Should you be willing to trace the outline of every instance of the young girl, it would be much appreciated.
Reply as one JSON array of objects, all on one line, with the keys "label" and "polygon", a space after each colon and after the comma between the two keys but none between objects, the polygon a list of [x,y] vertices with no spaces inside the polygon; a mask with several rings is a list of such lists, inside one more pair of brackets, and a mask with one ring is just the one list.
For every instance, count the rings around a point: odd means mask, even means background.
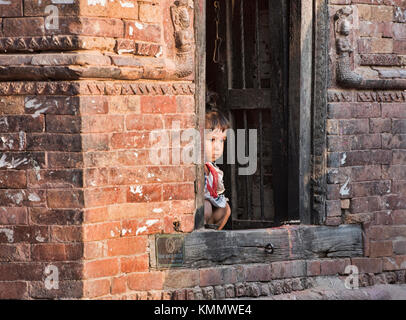
[{"label": "young girl", "polygon": [[205,122],[206,120],[205,147],[205,203],[204,207],[205,223],[207,225],[212,225],[216,226],[218,230],[222,230],[229,218],[231,213],[231,209],[227,202],[228,200],[224,195],[223,173],[214,162],[222,156],[224,148],[224,143],[226,139],[226,131],[229,127],[229,123],[226,117],[214,108],[207,112]]}]

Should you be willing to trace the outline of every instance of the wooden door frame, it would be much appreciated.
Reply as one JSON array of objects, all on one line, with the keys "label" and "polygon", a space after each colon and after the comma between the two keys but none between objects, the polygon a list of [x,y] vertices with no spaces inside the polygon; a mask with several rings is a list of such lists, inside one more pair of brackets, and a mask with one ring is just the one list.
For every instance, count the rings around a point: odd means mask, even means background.
[{"label": "wooden door frame", "polygon": [[[288,184],[292,191],[288,193],[288,203],[294,204],[288,206],[288,212],[298,210],[301,224],[322,224],[325,219],[326,174],[326,141],[325,126],[327,103],[328,57],[328,0],[291,0],[292,4],[290,14],[295,16],[289,28],[292,32],[289,56],[290,65],[289,72],[289,92],[288,107],[291,111],[289,119],[289,135],[290,139],[288,149],[291,156],[289,162],[291,168],[288,180]],[[195,100],[197,119],[197,128],[202,134],[204,130],[205,108],[206,73],[206,0],[194,0],[195,58]],[[204,166],[202,162],[196,166],[196,199],[195,230],[204,227]]]}]

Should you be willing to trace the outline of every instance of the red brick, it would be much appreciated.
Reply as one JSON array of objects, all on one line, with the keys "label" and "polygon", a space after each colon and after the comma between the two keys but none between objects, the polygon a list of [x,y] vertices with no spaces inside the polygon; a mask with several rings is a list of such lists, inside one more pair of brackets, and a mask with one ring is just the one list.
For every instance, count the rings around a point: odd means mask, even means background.
[{"label": "red brick", "polygon": [[128,38],[136,40],[149,42],[160,43],[161,41],[161,29],[159,25],[155,24],[149,24],[132,21],[125,21],[125,38]]},{"label": "red brick", "polygon": [[100,134],[83,134],[81,135],[82,141],[82,150],[87,152],[92,151],[105,151],[109,150],[109,135],[107,134],[102,134],[98,133]]},{"label": "red brick", "polygon": [[393,218],[394,224],[406,224],[406,210],[395,210],[397,211],[393,211]]},{"label": "red brick", "polygon": [[157,202],[162,201],[162,185],[154,184],[152,185],[139,185],[135,187],[133,186],[129,187],[127,191],[127,201],[130,202]]},{"label": "red brick", "polygon": [[[379,103],[329,103],[328,106],[328,117],[331,119],[342,119],[363,118],[376,118],[381,116],[381,109]],[[358,121],[358,123],[363,123],[366,121]],[[346,124],[346,122],[343,123]]]},{"label": "red brick", "polygon": [[43,280],[44,272],[44,266],[42,263],[24,262],[0,262],[0,281],[24,281]]},{"label": "red brick", "polygon": [[149,131],[154,130],[161,129],[163,128],[163,124],[162,117],[159,115],[141,114],[143,115],[133,114],[126,117],[126,126],[127,130],[136,130],[141,131],[145,130]]},{"label": "red brick", "polygon": [[344,274],[345,270],[345,269],[349,264],[350,266],[350,259],[339,259],[331,260],[333,259],[327,260],[324,259],[320,260],[320,275],[329,275]]},{"label": "red brick", "polygon": [[378,257],[391,256],[393,253],[393,246],[391,241],[371,241],[370,244],[370,257],[373,258]]},{"label": "red brick", "polygon": [[16,245],[12,244],[0,244],[0,262],[10,262],[25,261],[29,261],[30,259],[30,245],[21,243]]},{"label": "red brick", "polygon": [[397,165],[406,165],[406,150],[393,150],[393,153],[392,164]]},{"label": "red brick", "polygon": [[393,223],[393,216],[392,211],[378,211],[380,212],[375,212],[375,224],[378,225],[392,225]]},{"label": "red brick", "polygon": [[316,276],[320,275],[321,271],[321,267],[320,262],[319,260],[307,260],[306,263],[307,273],[306,271],[307,276]]},{"label": "red brick", "polygon": [[48,168],[53,169],[58,169],[81,168],[83,165],[83,154],[78,152],[79,153],[69,152],[48,152],[47,155]]},{"label": "red brick", "polygon": [[48,243],[46,244],[38,244],[32,245],[31,254],[33,261],[57,261],[78,260],[83,257],[83,244],[52,244]]},{"label": "red brick", "polygon": [[263,264],[259,265],[249,265],[244,267],[245,277],[245,281],[269,281],[272,279],[271,272],[271,265],[266,264]]},{"label": "red brick", "polygon": [[27,134],[27,145],[26,149],[36,151],[65,151],[76,152],[81,151],[81,136],[78,134],[62,134],[48,133],[40,134],[34,133],[32,134]]},{"label": "red brick", "polygon": [[44,24],[45,26],[44,18],[40,17],[23,17],[25,18],[19,17],[21,18],[7,18],[3,19],[3,32],[6,37],[11,37],[34,36],[41,36],[45,35],[45,31]]},{"label": "red brick", "polygon": [[[150,217],[148,218],[140,218],[122,221],[123,230],[127,230],[126,234],[130,236],[144,235],[149,234],[160,233],[163,227],[162,224],[162,219],[154,218]],[[126,236],[123,233],[122,236]]]},{"label": "red brick", "polygon": [[80,208],[84,206],[84,199],[83,190],[78,190],[67,189],[63,190],[47,190],[47,199],[48,207],[53,208]]},{"label": "red brick", "polygon": [[0,189],[0,203],[4,206],[27,206],[31,207],[36,206],[45,206],[45,190],[37,190],[15,189]]},{"label": "red brick", "polygon": [[[5,299],[28,299],[28,291],[27,282],[19,281],[5,282],[1,281],[0,284],[0,299],[4,300]],[[1,16],[1,11],[0,14]]]},{"label": "red brick", "polygon": [[118,259],[104,259],[102,260],[88,261],[84,263],[83,275],[84,279],[95,278],[114,276],[118,274],[119,272],[119,268]]},{"label": "red brick", "polygon": [[84,213],[83,214],[84,218],[84,222],[88,223],[105,222],[109,220],[109,214],[106,207],[101,207],[97,208],[88,208],[84,209]]},{"label": "red brick", "polygon": [[190,113],[194,114],[195,112],[195,100],[193,96],[178,96],[176,97],[177,105],[177,113]]},{"label": "red brick", "polygon": [[82,170],[74,169],[69,169],[67,170],[27,170],[28,184],[28,188],[45,188],[49,189],[60,188],[79,188],[83,186]]},{"label": "red brick", "polygon": [[149,255],[147,254],[143,254],[139,255],[130,257],[124,257],[120,259],[121,271],[121,272],[126,273],[140,272],[144,272],[148,271],[149,267]]},{"label": "red brick", "polygon": [[28,219],[27,208],[21,207],[0,207],[0,225],[4,226],[5,225],[17,225],[26,224],[28,223]]},{"label": "red brick", "polygon": [[406,108],[404,107],[404,103],[385,103],[383,104],[382,105],[382,118],[406,118]]},{"label": "red brick", "polygon": [[89,207],[94,207],[125,202],[125,191],[123,188],[113,187],[105,187],[103,188],[94,188],[85,190],[84,194],[86,206]]},{"label": "red brick", "polygon": [[151,145],[150,136],[148,133],[134,132],[128,133],[114,133],[111,138],[111,149],[133,149],[137,148],[138,149],[147,148]]},{"label": "red brick", "polygon": [[192,183],[187,183],[183,184],[165,184],[163,187],[163,199],[164,201],[169,200],[185,200],[194,199],[195,195],[195,191],[194,184]]},{"label": "red brick", "polygon": [[50,235],[53,243],[54,242],[81,242],[83,237],[82,236],[82,227],[80,226],[51,226],[50,229]]},{"label": "red brick", "polygon": [[118,277],[112,278],[111,287],[111,294],[118,294],[125,293],[127,290],[127,285],[126,287],[127,279],[125,276],[121,276],[123,277]]},{"label": "red brick", "polygon": [[371,118],[369,119],[370,123],[370,133],[384,133],[391,132],[392,127],[391,120],[392,119],[373,118]]},{"label": "red brick", "polygon": [[84,281],[83,284],[83,291],[84,297],[89,298],[93,298],[100,297],[106,295],[110,293],[110,280],[108,279],[102,279],[100,280],[96,280]]},{"label": "red brick", "polygon": [[176,97],[174,96],[142,96],[140,101],[141,107],[141,112],[144,113],[176,113],[177,108],[177,104]]},{"label": "red brick", "polygon": [[89,116],[83,116],[81,120],[82,128],[82,132],[87,133],[97,133],[118,132],[122,132],[124,129],[124,117],[119,115],[93,115]]},{"label": "red brick", "polygon": [[0,132],[43,132],[45,128],[45,123],[43,115],[38,115],[38,117],[34,118],[30,115],[10,115],[6,116],[0,116]]},{"label": "red brick", "polygon": [[83,258],[87,260],[102,258],[106,255],[104,254],[105,250],[105,245],[103,242],[99,241],[94,241],[96,242],[86,242],[82,245],[84,245],[84,249]]},{"label": "red brick", "polygon": [[200,286],[204,287],[207,286],[219,285],[223,284],[223,282],[222,273],[220,268],[209,268],[205,269],[201,269],[199,270],[200,274]]},{"label": "red brick", "polygon": [[147,251],[147,238],[143,237],[125,237],[127,238],[113,239],[107,241],[107,252],[108,256],[115,256],[128,255],[139,254],[143,253]]},{"label": "red brick", "polygon": [[129,289],[138,291],[157,290],[162,290],[164,281],[164,272],[155,272],[139,273],[133,274],[128,276],[128,285]]},{"label": "red brick", "polygon": [[120,222],[107,222],[103,223],[93,224],[83,226],[83,241],[91,241],[102,240],[120,237],[121,231],[121,226]]},{"label": "red brick", "polygon": [[83,297],[83,281],[59,281],[58,286],[59,284],[59,289],[53,289],[49,290],[49,289],[45,287],[45,281],[33,281],[29,283],[30,289],[29,288],[30,294],[30,298],[39,299],[77,299]]},{"label": "red brick", "polygon": [[389,195],[384,198],[386,209],[398,210],[399,209],[406,209],[406,199],[404,196],[400,195]]},{"label": "red brick", "polygon": [[379,211],[384,208],[380,198],[378,197],[362,197],[360,198],[352,198],[351,200],[350,209],[352,213],[356,213],[369,212]]},{"label": "red brick", "polygon": [[191,288],[199,285],[199,270],[192,270],[169,270],[165,272],[165,276],[164,289],[172,289]]},{"label": "red brick", "polygon": [[108,174],[109,172],[107,168],[92,168],[90,169],[85,169],[84,176],[84,186],[87,187],[97,187],[104,186],[108,185]]},{"label": "red brick", "polygon": [[271,263],[271,275],[272,279],[288,278],[305,276],[306,272],[306,264],[304,260],[295,260],[297,261],[275,262]]},{"label": "red brick", "polygon": [[400,255],[402,256],[386,257],[382,258],[383,260],[383,270],[385,271],[389,271],[406,269],[406,255]]}]

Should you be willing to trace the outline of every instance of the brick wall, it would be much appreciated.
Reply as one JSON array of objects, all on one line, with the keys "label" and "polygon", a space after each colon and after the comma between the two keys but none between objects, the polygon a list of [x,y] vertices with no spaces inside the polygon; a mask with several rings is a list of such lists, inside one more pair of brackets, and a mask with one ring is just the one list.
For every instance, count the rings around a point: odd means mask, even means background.
[{"label": "brick wall", "polygon": [[[320,277],[345,278],[345,268],[350,264],[358,266],[361,272],[360,285],[364,286],[379,283],[405,283],[406,257],[406,94],[399,90],[384,90],[343,89],[336,80],[335,35],[331,27],[330,65],[331,74],[327,115],[327,178],[326,226],[353,223],[362,224],[364,232],[364,256],[285,261],[260,264],[221,266],[206,268],[158,270],[150,266],[151,250],[149,238],[157,233],[185,233],[193,231],[195,206],[195,167],[188,165],[157,165],[151,162],[149,133],[153,130],[171,129],[173,120],[180,121],[180,130],[196,127],[196,114],[193,78],[158,80],[118,81],[109,73],[104,81],[80,78],[76,81],[0,81],[0,298],[35,299],[46,298],[111,299],[203,299],[278,294],[312,287]],[[119,7],[117,2],[111,2],[105,7],[86,1],[77,1],[71,5],[58,5],[61,30],[45,30],[45,9],[52,1],[26,1],[12,1],[11,7],[0,6],[0,61],[2,66],[24,64],[32,59],[44,59],[37,50],[96,50],[113,61],[131,60],[136,56],[153,58],[162,47],[164,57],[171,58],[177,54],[169,8],[173,1],[127,1],[128,8]],[[379,80],[401,77],[406,39],[406,2],[394,0],[331,0],[329,10],[332,27],[336,11],[350,4],[353,8],[351,40],[353,44],[352,66],[366,78]],[[51,266],[58,268],[59,288],[46,288]],[[52,42],[52,35],[79,37],[66,46]],[[93,57],[79,62],[86,67],[99,61]],[[140,68],[148,69],[147,60],[138,60]],[[61,59],[55,66],[70,64],[70,59]],[[123,71],[123,64],[114,64]]]}]

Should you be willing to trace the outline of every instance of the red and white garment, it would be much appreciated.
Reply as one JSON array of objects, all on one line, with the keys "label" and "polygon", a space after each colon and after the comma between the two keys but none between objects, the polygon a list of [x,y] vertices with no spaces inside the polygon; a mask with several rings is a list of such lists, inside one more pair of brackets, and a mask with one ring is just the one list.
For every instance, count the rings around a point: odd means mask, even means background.
[{"label": "red and white garment", "polygon": [[206,162],[205,165],[209,173],[205,175],[205,199],[210,201],[213,206],[221,208],[225,208],[228,200],[223,194],[225,190],[223,180],[224,173],[212,162]]}]

